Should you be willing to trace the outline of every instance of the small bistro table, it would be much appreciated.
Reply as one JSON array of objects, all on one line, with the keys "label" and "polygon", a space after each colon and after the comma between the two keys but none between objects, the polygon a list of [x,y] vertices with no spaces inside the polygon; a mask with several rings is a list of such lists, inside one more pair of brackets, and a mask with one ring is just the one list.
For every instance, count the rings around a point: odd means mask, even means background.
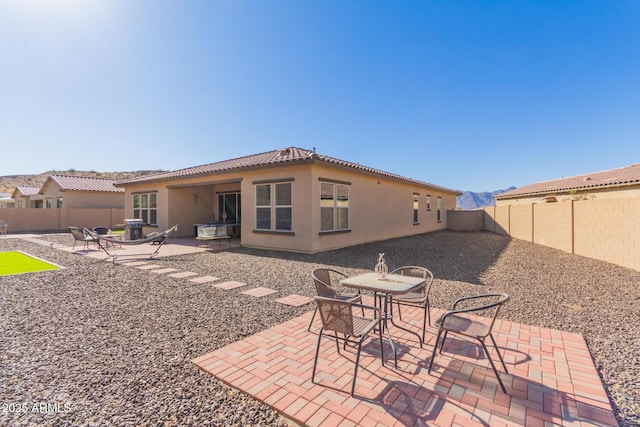
[{"label": "small bistro table", "polygon": [[[340,280],[342,286],[353,289],[373,291],[376,297],[380,299],[381,307],[383,307],[382,322],[394,354],[395,367],[397,370],[397,356],[394,343],[388,327],[388,319],[396,326],[408,332],[415,333],[394,323],[388,307],[392,302],[392,295],[401,295],[414,290],[424,285],[426,278],[406,276],[395,274],[387,274],[385,279],[380,279],[378,273],[374,272],[369,272]],[[419,337],[420,346],[422,347],[422,340],[419,334],[415,334]]]}]

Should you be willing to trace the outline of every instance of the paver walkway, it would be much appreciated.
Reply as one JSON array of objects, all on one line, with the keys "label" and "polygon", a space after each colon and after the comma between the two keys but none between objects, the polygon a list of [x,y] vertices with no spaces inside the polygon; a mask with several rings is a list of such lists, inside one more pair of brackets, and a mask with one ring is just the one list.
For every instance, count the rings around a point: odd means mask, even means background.
[{"label": "paver walkway", "polygon": [[[428,331],[426,345],[421,350],[414,336],[391,326],[399,356],[399,370],[393,369],[388,341],[384,340],[387,363],[382,367],[375,333],[364,345],[354,397],[349,396],[356,350],[349,346],[338,356],[334,340],[323,339],[315,385],[310,381],[320,321],[316,320],[310,333],[306,330],[311,317],[310,312],[282,324],[192,360],[202,369],[225,383],[250,395],[270,406],[299,424],[312,426],[331,425],[405,426],[424,425],[446,426],[455,425],[499,426],[512,425],[542,426],[563,425],[618,425],[606,394],[594,366],[582,335],[499,320],[495,328],[496,338],[510,373],[501,375],[509,394],[502,392],[482,350],[477,344],[450,336],[445,345],[445,353],[437,355],[431,376],[426,372],[436,336]],[[421,323],[419,310],[404,308],[402,318],[419,331]],[[434,319],[443,311],[435,309],[432,314]]]}]

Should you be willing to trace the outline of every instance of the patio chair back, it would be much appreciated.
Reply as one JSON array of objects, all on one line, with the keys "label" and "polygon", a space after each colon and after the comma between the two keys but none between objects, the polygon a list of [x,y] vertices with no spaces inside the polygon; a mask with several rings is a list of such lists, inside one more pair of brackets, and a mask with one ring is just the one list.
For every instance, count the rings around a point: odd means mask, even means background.
[{"label": "patio chair back", "polygon": [[[426,268],[418,266],[403,266],[392,271],[392,274],[397,274],[405,276],[415,277],[422,278],[426,279],[424,287],[421,287],[418,291],[414,292],[423,296],[427,296],[430,292],[434,277],[431,271]],[[402,294],[405,296],[411,294]]]},{"label": "patio chair back", "polygon": [[75,240],[75,241],[79,241],[83,242],[86,240],[86,236],[80,228],[72,226],[69,226],[68,228],[72,234]]},{"label": "patio chair back", "polygon": [[354,330],[354,319],[352,309],[352,302],[344,301],[328,298],[316,297],[315,299],[322,322],[324,332],[330,331],[350,336],[358,336]]},{"label": "patio chair back", "polygon": [[88,235],[84,230],[73,226],[69,226],[68,228],[72,234],[74,238],[74,242],[72,250],[75,249],[76,242],[83,242],[84,246],[83,249],[87,249],[90,242],[97,243],[98,240],[92,236]]},{"label": "patio chair back", "polygon": [[336,270],[325,268],[319,268],[312,271],[312,275],[317,292],[317,295],[322,297],[329,298],[338,298],[338,293],[332,284],[331,276],[332,274],[347,278],[345,274],[340,272]]},{"label": "patio chair back", "polygon": [[[346,274],[339,271],[327,268],[317,268],[312,271],[312,276],[318,297],[337,299],[343,301],[363,303],[360,294],[342,293],[337,291],[332,285],[332,275],[335,278],[347,278]],[[318,310],[317,304],[307,329],[310,330]],[[361,310],[364,316],[364,309]]]}]

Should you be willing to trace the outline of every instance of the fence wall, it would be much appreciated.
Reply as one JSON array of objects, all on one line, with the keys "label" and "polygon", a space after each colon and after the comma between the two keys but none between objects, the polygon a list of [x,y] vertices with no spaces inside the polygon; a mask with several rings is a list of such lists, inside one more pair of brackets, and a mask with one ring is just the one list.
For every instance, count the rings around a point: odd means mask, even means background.
[{"label": "fence wall", "polygon": [[8,233],[31,233],[64,231],[68,231],[68,226],[74,226],[91,228],[98,226],[104,226],[110,228],[115,228],[124,223],[124,209],[117,209],[113,208],[99,209],[63,208],[56,209],[26,208],[10,208],[0,209],[0,218],[8,223]]},{"label": "fence wall", "polygon": [[457,231],[485,230],[540,244],[583,256],[597,259],[640,271],[640,197],[634,197],[611,199],[597,199],[536,204],[487,207],[483,210],[482,222],[477,219],[478,211],[448,211],[449,229]]}]

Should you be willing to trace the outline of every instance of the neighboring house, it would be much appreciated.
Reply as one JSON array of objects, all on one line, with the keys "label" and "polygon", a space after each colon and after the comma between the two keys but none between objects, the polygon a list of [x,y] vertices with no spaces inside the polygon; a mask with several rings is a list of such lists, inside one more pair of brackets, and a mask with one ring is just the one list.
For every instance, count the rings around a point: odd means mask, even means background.
[{"label": "neighboring house", "polygon": [[629,166],[603,171],[535,183],[516,189],[495,196],[496,206],[519,205],[538,203],[560,202],[574,200],[639,197],[640,197],[640,164],[634,164]]},{"label": "neighboring house", "polygon": [[16,204],[15,208],[43,208],[43,197],[39,193],[41,187],[29,186],[17,186],[13,192],[12,196]]},{"label": "neighboring house", "polygon": [[67,208],[118,208],[122,209],[124,206],[124,189],[118,188],[114,186],[115,180],[76,176],[54,175],[50,175],[38,192],[42,197],[44,202],[43,206],[45,209],[50,208],[62,208],[63,206]]},{"label": "neighboring house", "polygon": [[14,200],[9,193],[0,192],[0,208],[11,208],[15,207],[15,202]]},{"label": "neighboring house", "polygon": [[369,242],[428,232],[447,228],[447,210],[454,209],[460,192],[349,162],[318,154],[314,151],[291,147],[244,157],[147,176],[119,181],[116,186],[125,188],[125,217],[141,218],[148,229],[152,227],[163,230],[179,223],[178,235],[183,236],[195,236],[197,224],[218,223],[230,224],[241,231],[241,245],[251,247],[312,253]]}]

